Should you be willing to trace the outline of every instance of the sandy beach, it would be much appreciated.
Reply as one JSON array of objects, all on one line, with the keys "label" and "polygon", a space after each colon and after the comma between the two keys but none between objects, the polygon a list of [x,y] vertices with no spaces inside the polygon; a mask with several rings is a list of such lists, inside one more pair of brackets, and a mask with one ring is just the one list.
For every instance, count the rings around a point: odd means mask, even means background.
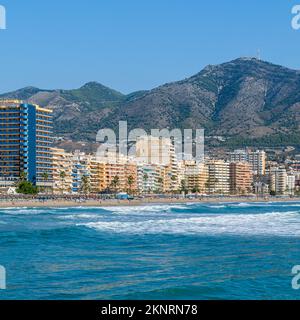
[{"label": "sandy beach", "polygon": [[46,201],[35,199],[37,200],[15,200],[7,201],[9,200],[0,201],[0,208],[29,207],[52,207],[50,208],[57,207],[98,207],[121,206],[140,206],[152,204],[169,204],[192,203],[209,203],[232,202],[291,202],[300,201],[300,198],[278,198],[274,197],[264,198],[235,197],[226,197],[222,198],[220,197],[216,198],[210,197],[212,198],[194,199],[175,199],[170,198],[162,199],[155,198],[132,200],[84,200],[80,201],[70,200],[44,200]]}]

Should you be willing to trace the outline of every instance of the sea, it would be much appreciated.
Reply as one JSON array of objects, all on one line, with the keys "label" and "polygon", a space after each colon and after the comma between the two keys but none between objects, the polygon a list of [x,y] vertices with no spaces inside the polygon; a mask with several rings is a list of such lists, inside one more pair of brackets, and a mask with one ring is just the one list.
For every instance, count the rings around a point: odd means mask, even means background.
[{"label": "sea", "polygon": [[6,290],[0,290],[0,299],[9,300],[17,299],[24,300],[34,299],[43,300],[72,299],[70,300],[135,299],[139,300],[180,299],[207,300],[300,299],[300,290],[293,289],[292,282],[294,276],[292,272],[293,267],[300,264],[300,202],[260,202],[256,203],[217,203],[155,204],[139,206],[113,207],[41,208],[0,208],[0,265],[6,268]]}]

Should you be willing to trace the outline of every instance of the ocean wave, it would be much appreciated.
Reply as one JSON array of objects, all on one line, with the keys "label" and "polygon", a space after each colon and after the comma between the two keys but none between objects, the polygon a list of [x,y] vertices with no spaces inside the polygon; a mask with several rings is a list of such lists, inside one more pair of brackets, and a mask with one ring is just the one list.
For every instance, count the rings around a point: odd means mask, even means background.
[{"label": "ocean wave", "polygon": [[256,203],[252,203],[240,202],[242,203],[230,204],[231,207],[248,207],[256,205],[254,204]]},{"label": "ocean wave", "polygon": [[217,235],[246,235],[269,236],[285,236],[300,237],[299,211],[283,212],[274,212],[262,214],[242,214],[220,215],[183,218],[150,220],[142,221],[102,221],[76,224],[82,226],[105,232],[136,234],[176,234]]},{"label": "ocean wave", "polygon": [[226,208],[226,206],[224,205],[210,205],[207,207],[215,209]]},{"label": "ocean wave", "polygon": [[83,219],[95,219],[99,218],[99,215],[95,214],[91,214],[93,213],[89,214],[70,214],[58,216],[57,218],[62,220],[66,220]]},{"label": "ocean wave", "polygon": [[171,211],[173,209],[186,209],[186,207],[183,203],[183,205],[177,205],[173,204],[175,205],[153,205],[133,206],[126,206],[106,207],[102,207],[102,210],[103,209],[110,212],[114,214],[125,215],[143,215],[146,213],[154,213],[152,214],[159,213],[167,213]]},{"label": "ocean wave", "polygon": [[41,208],[41,209],[28,208],[24,207],[25,208],[7,208],[0,210],[0,214],[9,215],[34,215],[43,214],[48,212],[50,212],[46,210]]}]

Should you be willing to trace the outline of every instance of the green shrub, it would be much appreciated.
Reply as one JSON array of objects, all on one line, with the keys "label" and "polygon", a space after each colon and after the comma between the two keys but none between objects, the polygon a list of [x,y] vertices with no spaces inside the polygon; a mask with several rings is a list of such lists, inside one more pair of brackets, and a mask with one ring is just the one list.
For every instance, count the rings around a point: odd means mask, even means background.
[{"label": "green shrub", "polygon": [[31,183],[32,182],[25,181],[21,181],[18,186],[18,187],[16,191],[20,194],[34,195],[38,193],[38,188]]}]

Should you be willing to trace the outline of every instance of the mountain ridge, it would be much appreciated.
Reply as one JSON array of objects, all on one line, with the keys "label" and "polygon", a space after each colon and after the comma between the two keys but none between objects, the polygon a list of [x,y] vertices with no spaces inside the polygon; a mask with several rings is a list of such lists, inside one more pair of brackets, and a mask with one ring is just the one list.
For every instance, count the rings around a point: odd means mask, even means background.
[{"label": "mountain ridge", "polygon": [[300,71],[291,69],[253,58],[240,58],[217,65],[209,65],[191,77],[178,81],[164,84],[151,90],[139,91],[126,95],[105,86],[97,82],[88,82],[78,89],[70,90],[48,90],[28,87],[8,93],[0,95],[0,98],[18,98],[39,104],[54,110],[54,134],[75,140],[95,141],[95,135],[100,128],[117,128],[119,120],[127,120],[130,130],[137,127],[148,130],[154,128],[190,128],[195,129],[204,127],[208,135],[224,136],[231,140],[253,140],[277,137],[298,136],[300,131]]}]

